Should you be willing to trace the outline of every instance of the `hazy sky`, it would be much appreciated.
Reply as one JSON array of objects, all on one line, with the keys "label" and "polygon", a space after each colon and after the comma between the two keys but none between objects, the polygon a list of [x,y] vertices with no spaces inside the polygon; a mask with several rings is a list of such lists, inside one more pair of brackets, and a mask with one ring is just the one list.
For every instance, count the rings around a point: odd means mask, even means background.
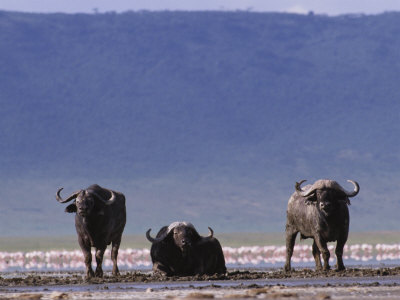
[{"label": "hazy sky", "polygon": [[79,0],[0,0],[0,10],[20,11],[29,12],[61,12],[70,13],[83,12],[87,13],[112,11],[121,12],[129,10],[233,10],[270,11],[281,12],[304,13],[311,11],[318,14],[323,14],[334,15],[352,13],[377,14],[387,11],[400,11],[400,0],[278,0],[175,0]]}]

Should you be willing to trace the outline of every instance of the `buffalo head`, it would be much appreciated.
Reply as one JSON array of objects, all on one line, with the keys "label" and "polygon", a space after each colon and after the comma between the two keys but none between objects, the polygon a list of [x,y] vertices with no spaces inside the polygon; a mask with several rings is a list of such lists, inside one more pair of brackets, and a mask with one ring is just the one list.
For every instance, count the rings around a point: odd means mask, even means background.
[{"label": "buffalo head", "polygon": [[[186,252],[194,243],[198,241],[201,237],[196,230],[192,224],[187,222],[175,222],[168,226],[168,228],[161,235],[155,238],[151,237],[150,234],[151,228],[146,233],[146,237],[151,243],[160,242],[164,240],[169,237],[173,240],[174,244],[183,252]],[[205,238],[213,238],[213,230],[209,227],[210,234]]]},{"label": "buffalo head", "polygon": [[319,210],[326,216],[331,215],[337,208],[340,202],[350,205],[350,201],[349,198],[357,195],[359,191],[359,186],[357,182],[350,180],[347,181],[350,182],[354,185],[354,190],[351,192],[347,191],[336,182],[337,181],[323,179],[316,181],[313,185],[309,185],[302,189],[301,184],[307,180],[303,180],[295,184],[296,191],[302,196],[306,198],[306,204],[315,204]]},{"label": "buffalo head", "polygon": [[65,211],[69,213],[77,212],[79,216],[85,217],[91,214],[95,206],[96,199],[105,205],[109,205],[115,202],[116,197],[113,191],[109,190],[112,196],[108,199],[105,199],[101,196],[95,192],[91,190],[81,190],[71,194],[68,198],[64,199],[59,195],[64,188],[60,188],[57,192],[56,197],[57,201],[61,203],[65,203],[75,199],[74,203],[71,204],[66,207]]}]

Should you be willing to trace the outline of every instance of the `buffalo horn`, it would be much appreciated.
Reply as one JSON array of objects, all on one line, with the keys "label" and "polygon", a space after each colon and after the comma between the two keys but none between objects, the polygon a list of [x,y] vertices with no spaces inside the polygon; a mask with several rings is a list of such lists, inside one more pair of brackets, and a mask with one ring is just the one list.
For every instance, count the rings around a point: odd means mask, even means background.
[{"label": "buffalo horn", "polygon": [[72,195],[65,199],[62,199],[61,195],[60,197],[60,192],[64,189],[62,188],[61,188],[57,191],[56,196],[56,198],[58,202],[63,203],[69,202],[70,201],[76,198],[81,191],[78,191],[72,194]]},{"label": "buffalo horn", "polygon": [[295,187],[296,191],[300,193],[301,196],[306,197],[310,196],[315,190],[315,187],[314,189],[312,185],[308,190],[302,190],[301,185],[303,183],[307,181],[308,180],[301,180],[300,182],[296,182]]},{"label": "buffalo horn", "polygon": [[304,190],[301,189],[301,184],[306,181],[304,180],[303,180],[298,183],[296,183],[295,187],[297,192],[299,192],[301,196],[306,197],[310,196],[312,194],[318,189],[334,189],[343,192],[348,197],[353,197],[357,195],[359,191],[359,186],[357,182],[350,180],[347,181],[351,183],[355,186],[354,191],[351,192],[347,191],[340,186],[336,181],[330,180],[319,180],[312,185],[308,189]]},{"label": "buffalo horn", "polygon": [[344,190],[345,194],[346,192],[347,197],[353,197],[357,195],[359,191],[359,185],[356,181],[350,180],[346,180],[349,182],[353,184],[354,186],[354,190],[351,192],[346,191]]},{"label": "buffalo horn", "polygon": [[301,180],[300,182],[296,182],[295,186],[295,190],[299,192],[303,192],[303,190],[301,188],[301,184],[307,181],[308,180]]},{"label": "buffalo horn", "polygon": [[110,205],[115,202],[116,198],[115,193],[111,190],[107,190],[111,193],[111,197],[108,199],[107,200],[102,197],[98,194],[97,193],[93,193],[96,197],[106,205]]},{"label": "buffalo horn", "polygon": [[210,239],[212,238],[214,233],[211,227],[208,227],[209,231],[209,235],[206,237]]},{"label": "buffalo horn", "polygon": [[152,243],[158,242],[162,241],[165,237],[165,235],[162,236],[158,238],[155,238],[151,237],[150,233],[151,229],[151,228],[147,230],[146,234],[146,238]]}]

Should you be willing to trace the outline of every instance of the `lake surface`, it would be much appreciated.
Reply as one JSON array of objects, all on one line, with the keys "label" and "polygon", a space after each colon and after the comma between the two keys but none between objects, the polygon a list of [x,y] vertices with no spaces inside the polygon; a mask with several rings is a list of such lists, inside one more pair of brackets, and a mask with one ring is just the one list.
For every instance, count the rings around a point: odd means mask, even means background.
[{"label": "lake surface", "polygon": [[[51,271],[63,271],[84,270],[85,268],[81,250],[77,249],[71,251],[63,250],[35,251],[23,252],[19,251],[15,252],[0,252],[0,272]],[[285,246],[263,246],[223,247],[226,264],[228,268],[282,268],[284,264],[286,251]],[[392,266],[400,264],[400,244],[378,244],[374,245],[366,244],[357,244],[353,245],[346,245],[344,251],[344,265],[379,266]],[[149,249],[129,249],[120,249],[118,259],[118,263],[120,270],[150,270],[152,266]],[[314,267],[314,261],[310,245],[296,245],[292,259],[292,267]],[[110,258],[110,250],[107,249],[104,256],[103,266],[105,270],[110,270],[112,266],[112,262]],[[335,265],[334,245],[329,246],[331,254],[330,264]]]}]

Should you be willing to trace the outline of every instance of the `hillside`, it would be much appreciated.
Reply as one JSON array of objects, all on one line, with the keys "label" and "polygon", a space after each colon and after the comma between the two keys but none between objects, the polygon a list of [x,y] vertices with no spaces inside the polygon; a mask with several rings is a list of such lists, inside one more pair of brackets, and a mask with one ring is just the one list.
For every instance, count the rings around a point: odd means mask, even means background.
[{"label": "hillside", "polygon": [[124,192],[128,200],[127,233],[143,233],[149,226],[154,230],[175,220],[191,220],[203,233],[209,225],[217,232],[279,232],[284,230],[286,204],[297,180],[306,179],[333,178],[351,190],[346,178],[360,182],[361,191],[350,207],[352,230],[397,230],[400,226],[397,215],[400,207],[398,199],[400,110],[398,77],[400,73],[400,13],[389,13],[373,16],[328,16],[238,12],[138,12],[94,14],[35,14],[0,12],[0,235],[54,235],[74,233],[73,219],[54,198],[56,190],[63,186],[65,195],[95,182]]}]

